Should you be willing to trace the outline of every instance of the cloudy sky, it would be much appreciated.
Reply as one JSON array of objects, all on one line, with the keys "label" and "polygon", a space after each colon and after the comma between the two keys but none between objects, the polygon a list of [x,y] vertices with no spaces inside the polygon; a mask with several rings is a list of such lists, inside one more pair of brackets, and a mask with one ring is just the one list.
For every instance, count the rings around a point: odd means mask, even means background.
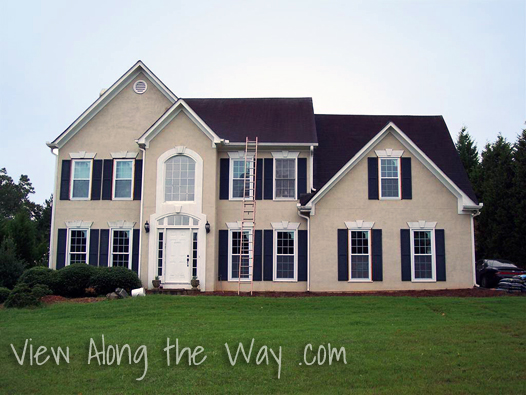
[{"label": "cloudy sky", "polygon": [[477,1],[473,0],[297,1],[153,1],[12,1],[0,1],[0,130],[3,142],[0,147],[0,166],[16,179],[23,173],[29,176],[37,191],[34,200],[41,203],[53,190],[54,157],[45,145],[59,134],[96,99],[102,88],[107,88],[140,58],[179,97],[313,97],[316,112],[338,114],[400,114],[443,115],[453,137],[466,125],[480,148],[500,133],[513,142],[523,127],[526,116],[525,46],[526,8],[523,0]]}]

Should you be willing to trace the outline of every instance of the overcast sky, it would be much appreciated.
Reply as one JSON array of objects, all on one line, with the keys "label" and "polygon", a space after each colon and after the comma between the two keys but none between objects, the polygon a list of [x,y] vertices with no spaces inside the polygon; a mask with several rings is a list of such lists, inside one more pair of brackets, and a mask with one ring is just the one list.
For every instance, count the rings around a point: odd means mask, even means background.
[{"label": "overcast sky", "polygon": [[54,139],[97,98],[102,88],[107,88],[140,58],[179,97],[312,97],[316,113],[335,114],[396,114],[443,115],[454,139],[462,126],[466,125],[480,149],[500,133],[513,142],[526,121],[525,2],[520,0],[478,1],[401,1],[225,1],[44,1],[0,1],[0,132],[3,139],[0,149],[0,164],[16,180],[21,173],[29,175],[36,189],[35,201],[41,202],[52,194],[55,159],[44,143]]}]

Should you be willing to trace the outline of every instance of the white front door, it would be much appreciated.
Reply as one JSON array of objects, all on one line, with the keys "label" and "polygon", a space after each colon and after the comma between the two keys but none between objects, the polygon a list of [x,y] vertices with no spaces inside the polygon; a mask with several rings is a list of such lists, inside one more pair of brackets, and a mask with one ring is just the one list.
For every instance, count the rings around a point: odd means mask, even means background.
[{"label": "white front door", "polygon": [[166,255],[165,278],[164,282],[169,283],[183,283],[188,284],[190,281],[190,229],[169,229],[165,232],[167,233],[166,244]]}]

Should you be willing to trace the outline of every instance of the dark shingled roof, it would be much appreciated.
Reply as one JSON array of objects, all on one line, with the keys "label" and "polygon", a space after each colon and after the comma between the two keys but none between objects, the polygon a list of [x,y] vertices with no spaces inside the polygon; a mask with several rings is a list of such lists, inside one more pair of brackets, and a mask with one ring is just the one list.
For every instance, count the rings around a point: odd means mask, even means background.
[{"label": "dark shingled roof", "polygon": [[[391,121],[418,146],[454,183],[476,203],[478,202],[469,180],[442,116],[400,116],[378,115],[315,115],[318,140],[319,145],[314,151],[314,188],[319,191],[353,156]],[[306,199],[302,199],[302,204],[306,204]]]},{"label": "dark shingled roof", "polygon": [[259,142],[270,143],[298,143],[317,144],[317,139],[312,100],[311,98],[231,98],[211,99],[192,98],[184,100],[219,137],[235,142],[244,142],[247,136],[253,141],[257,135]]}]

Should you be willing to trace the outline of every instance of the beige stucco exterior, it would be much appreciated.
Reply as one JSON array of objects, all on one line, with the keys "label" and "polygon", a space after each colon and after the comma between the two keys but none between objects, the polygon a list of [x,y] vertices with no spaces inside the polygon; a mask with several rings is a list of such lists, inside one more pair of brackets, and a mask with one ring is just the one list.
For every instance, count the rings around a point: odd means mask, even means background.
[{"label": "beige stucco exterior", "polygon": [[[168,214],[187,214],[199,219],[199,224],[191,228],[198,232],[198,270],[202,289],[209,291],[219,290],[232,291],[239,289],[237,281],[218,281],[219,230],[227,230],[227,224],[241,220],[242,202],[219,199],[220,159],[229,157],[229,152],[244,150],[222,142],[216,145],[186,111],[182,110],[141,149],[136,142],[174,103],[151,82],[143,95],[133,92],[133,83],[140,79],[149,81],[147,75],[141,73],[130,82],[99,112],[58,150],[50,267],[56,268],[58,229],[65,228],[68,221],[81,221],[92,222],[92,229],[109,229],[108,222],[117,221],[133,222],[141,234],[139,275],[145,287],[149,287],[157,272],[157,220]],[[253,291],[306,291],[310,283],[310,291],[357,291],[406,289],[467,288],[473,285],[472,215],[458,213],[458,200],[393,134],[388,134],[371,149],[368,156],[375,157],[375,149],[404,149],[403,157],[412,157],[412,184],[413,196],[411,200],[368,200],[367,159],[363,157],[316,205],[310,220],[310,281],[289,282],[255,281]],[[95,159],[112,159],[111,152],[137,152],[137,159],[143,159],[142,200],[119,201],[109,200],[60,200],[61,161],[70,159],[70,154],[84,151],[96,154]],[[374,222],[374,229],[383,229],[383,282],[361,282],[337,281],[337,230],[346,228],[344,222],[357,220]],[[400,229],[408,229],[408,222],[421,220],[437,222],[437,228],[445,231],[447,281],[421,283],[401,281]],[[199,170],[196,174],[196,201],[189,203],[164,203],[163,161],[176,154],[187,154],[195,159]],[[307,230],[307,221],[298,214],[298,200],[279,201],[269,200],[257,200],[256,230],[272,230],[271,223],[286,221],[299,224],[299,230]],[[307,190],[311,190],[311,152],[309,147],[278,147],[260,146],[257,158],[272,158],[272,152],[289,151],[299,152],[299,158],[307,158]],[[205,222],[210,223],[211,233],[205,234]],[[250,291],[250,284],[243,283],[241,291]],[[144,225],[148,220],[151,232],[145,233]]]}]

